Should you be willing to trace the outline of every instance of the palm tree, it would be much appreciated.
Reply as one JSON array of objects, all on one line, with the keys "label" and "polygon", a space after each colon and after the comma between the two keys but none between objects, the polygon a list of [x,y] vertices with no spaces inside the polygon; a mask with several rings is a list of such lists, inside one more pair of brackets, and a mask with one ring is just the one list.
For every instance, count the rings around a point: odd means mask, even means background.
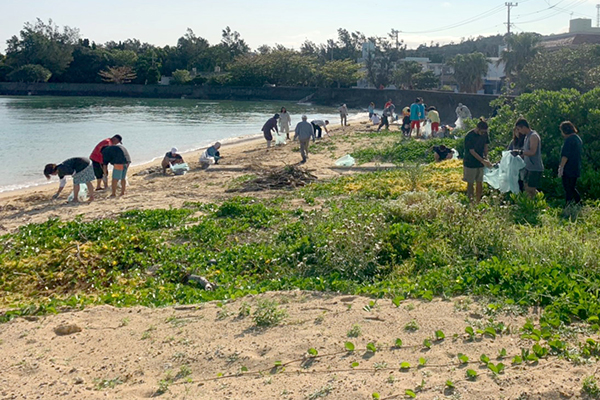
[{"label": "palm tree", "polygon": [[499,61],[504,63],[506,75],[509,79],[513,80],[522,70],[535,56],[540,51],[540,35],[535,33],[526,32],[507,36],[505,40],[508,48],[502,52]]},{"label": "palm tree", "polygon": [[449,61],[448,64],[454,68],[454,76],[462,92],[474,93],[483,86],[483,78],[488,70],[488,61],[484,54],[479,52],[467,54],[459,54]]}]

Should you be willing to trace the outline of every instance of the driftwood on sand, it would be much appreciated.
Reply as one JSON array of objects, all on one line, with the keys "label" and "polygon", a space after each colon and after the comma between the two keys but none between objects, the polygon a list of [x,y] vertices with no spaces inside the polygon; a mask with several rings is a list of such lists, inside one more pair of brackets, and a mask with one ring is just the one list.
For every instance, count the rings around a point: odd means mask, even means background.
[{"label": "driftwood on sand", "polygon": [[287,165],[280,168],[257,172],[257,177],[242,183],[238,186],[227,190],[229,192],[254,192],[268,190],[292,189],[298,187],[302,187],[317,180],[316,176],[312,174],[307,170],[295,165]]}]

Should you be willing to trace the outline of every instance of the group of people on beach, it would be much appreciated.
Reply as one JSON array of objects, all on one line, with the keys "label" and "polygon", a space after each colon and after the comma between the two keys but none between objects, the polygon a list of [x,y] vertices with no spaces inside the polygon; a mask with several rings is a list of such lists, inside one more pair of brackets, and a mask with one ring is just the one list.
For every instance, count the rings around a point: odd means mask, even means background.
[{"label": "group of people on beach", "polygon": [[97,181],[96,191],[108,189],[108,165],[113,164],[111,188],[112,192],[110,197],[116,197],[117,188],[120,182],[121,188],[120,194],[125,195],[127,171],[131,163],[131,159],[127,150],[123,145],[121,135],[117,134],[110,138],[106,138],[96,145],[89,158],[85,157],[74,157],[66,160],[59,164],[47,164],[44,168],[43,172],[48,180],[53,176],[59,176],[59,189],[52,197],[53,201],[58,198],[66,185],[66,176],[73,176],[73,202],[79,202],[80,185],[84,184],[87,186],[88,196],[90,201],[94,201],[94,188],[92,182]]},{"label": "group of people on beach", "polygon": [[[375,112],[375,105],[372,101],[368,107],[369,119],[374,126],[377,125],[377,133],[383,128],[389,130],[391,122],[398,121],[400,124],[400,129],[406,137],[414,136],[417,138],[442,137],[447,137],[452,128],[445,126],[441,126],[441,121],[439,113],[435,106],[429,106],[425,105],[424,100],[419,97],[409,106],[404,107],[400,114],[396,113],[396,107],[390,98],[385,104],[381,116]],[[427,131],[423,128],[429,123]]]},{"label": "group of people on beach", "polygon": [[[43,172],[48,180],[53,176],[59,176],[59,189],[51,198],[57,200],[67,184],[66,177],[71,175],[73,179],[73,202],[79,202],[80,196],[80,185],[86,185],[89,202],[94,200],[94,192],[108,189],[109,165],[113,165],[110,197],[117,197],[117,190],[120,184],[120,195],[125,196],[127,184],[127,174],[131,161],[129,153],[122,143],[122,136],[118,134],[110,138],[104,139],[95,146],[89,158],[85,157],[72,157],[59,164],[46,164]],[[177,175],[177,171],[182,171],[175,166],[186,164],[182,156],[175,146],[170,151],[166,153],[161,162],[161,167],[164,175],[169,168]],[[216,142],[215,144],[207,148],[200,157],[200,165],[204,167],[213,164],[217,164],[222,157],[219,151],[222,143]],[[96,179],[96,189],[92,184]]]},{"label": "group of people on beach", "polygon": [[[300,146],[300,151],[302,159],[301,163],[305,163],[308,158],[308,152],[310,140],[315,141],[322,138],[323,131],[329,135],[328,124],[329,126],[329,120],[316,119],[309,122],[307,115],[302,115],[301,120],[295,127],[293,141],[299,140]],[[267,143],[267,152],[271,148],[273,137],[273,133],[278,136],[286,134],[286,139],[290,141],[290,135],[291,117],[284,106],[280,111],[266,121],[261,130]],[[342,122],[342,126],[346,126],[347,122],[348,110],[345,104],[339,109]]]},{"label": "group of people on beach", "polygon": [[[515,123],[513,130],[513,138],[508,148],[512,157],[521,157],[524,162],[524,167],[518,171],[518,177],[519,187],[533,199],[536,195],[539,189],[544,169],[541,151],[542,142],[540,134],[531,128],[529,123],[526,119],[521,117]],[[463,162],[463,180],[467,182],[467,195],[471,201],[479,202],[482,198],[484,175],[484,167],[492,168],[492,164],[488,159],[488,146],[490,142],[488,134],[489,127],[487,122],[482,117],[477,124],[476,128],[467,133],[464,144],[465,150]],[[558,176],[561,177],[567,204],[577,204],[581,201],[581,197],[576,187],[577,181],[581,173],[582,141],[574,124],[569,121],[564,121],[559,126],[564,142],[561,150]]]}]

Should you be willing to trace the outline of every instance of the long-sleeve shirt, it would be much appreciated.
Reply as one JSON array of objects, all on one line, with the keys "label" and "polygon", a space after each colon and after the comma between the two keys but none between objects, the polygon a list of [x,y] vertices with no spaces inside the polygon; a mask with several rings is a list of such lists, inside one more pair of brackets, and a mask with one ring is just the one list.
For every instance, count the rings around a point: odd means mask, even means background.
[{"label": "long-sleeve shirt", "polygon": [[349,114],[347,106],[344,105],[339,108],[340,115],[343,116],[347,116]]},{"label": "long-sleeve shirt", "polygon": [[312,124],[306,121],[300,121],[296,126],[295,130],[294,141],[297,137],[301,141],[307,141],[311,139],[315,140],[315,133]]},{"label": "long-sleeve shirt", "polygon": [[282,127],[289,127],[291,123],[291,117],[289,113],[285,112],[280,114],[279,122],[279,126]]},{"label": "long-sleeve shirt", "polygon": [[277,119],[273,117],[268,120],[267,121],[262,128],[262,132],[265,133],[269,133],[274,129],[277,131],[275,132],[279,132],[277,126]]}]

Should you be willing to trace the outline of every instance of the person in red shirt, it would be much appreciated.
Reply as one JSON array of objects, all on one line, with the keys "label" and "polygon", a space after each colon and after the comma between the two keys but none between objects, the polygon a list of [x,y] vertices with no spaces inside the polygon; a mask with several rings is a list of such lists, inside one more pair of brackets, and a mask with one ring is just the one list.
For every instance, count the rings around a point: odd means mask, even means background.
[{"label": "person in red shirt", "polygon": [[[122,142],[122,137],[118,134],[110,138],[105,139],[96,145],[90,156],[92,162],[95,178],[96,176],[97,184],[96,191],[107,189],[108,173],[107,166],[103,160],[102,152],[101,152],[104,147],[112,145],[116,145]],[[102,188],[102,183],[104,184]]]}]

